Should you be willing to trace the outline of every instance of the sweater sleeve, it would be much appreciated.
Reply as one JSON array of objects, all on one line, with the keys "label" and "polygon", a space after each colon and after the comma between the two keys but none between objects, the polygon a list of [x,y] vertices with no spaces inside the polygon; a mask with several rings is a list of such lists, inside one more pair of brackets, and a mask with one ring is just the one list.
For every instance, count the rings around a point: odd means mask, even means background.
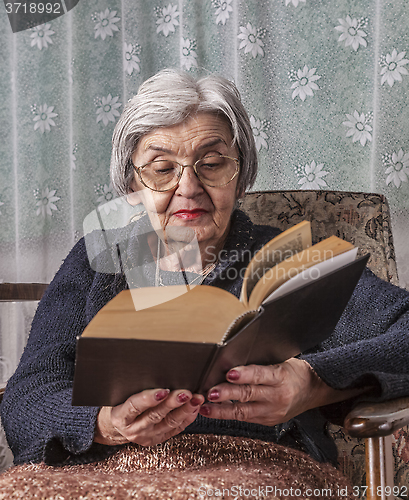
[{"label": "sweater sleeve", "polygon": [[86,307],[88,295],[96,274],[89,267],[84,241],[80,240],[70,253],[46,291],[37,309],[28,342],[16,371],[8,383],[1,407],[1,415],[8,442],[12,450],[15,464],[44,461],[50,464],[62,463],[74,459],[81,462],[81,456],[89,454],[96,450],[104,455],[114,451],[111,447],[93,444],[94,430],[99,409],[94,407],[76,407],[71,405],[72,388],[74,373],[76,338],[83,330],[87,323]]},{"label": "sweater sleeve", "polygon": [[[315,352],[305,353],[301,357],[309,363],[326,384],[335,389],[341,389],[370,386],[372,391],[360,397],[360,401],[381,401],[409,395],[409,293],[405,290],[383,281],[366,268],[332,336],[318,347]],[[336,405],[329,405],[323,409],[324,414],[331,419],[344,416],[356,400]]]}]

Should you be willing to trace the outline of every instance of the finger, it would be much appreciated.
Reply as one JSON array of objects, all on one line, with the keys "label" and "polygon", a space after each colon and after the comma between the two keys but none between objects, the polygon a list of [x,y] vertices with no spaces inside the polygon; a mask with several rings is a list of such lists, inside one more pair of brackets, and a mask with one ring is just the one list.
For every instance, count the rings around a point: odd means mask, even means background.
[{"label": "finger", "polygon": [[277,386],[281,385],[285,376],[285,363],[265,366],[257,365],[240,366],[232,369],[226,374],[226,379],[233,384],[245,384],[262,385]]},{"label": "finger", "polygon": [[157,424],[163,420],[169,413],[178,408],[185,405],[192,399],[192,395],[190,391],[179,390],[177,391],[172,391],[166,399],[159,405],[153,408],[146,412],[144,416],[150,424]]},{"label": "finger", "polygon": [[159,431],[155,426],[155,432],[149,437],[149,441],[145,442],[140,442],[140,444],[147,445],[155,445],[166,441],[172,437],[178,435],[188,427],[196,418],[198,414],[200,406],[198,406],[192,414],[185,416],[179,423],[177,417],[172,418],[173,427],[163,425],[163,421],[160,425],[162,427]]},{"label": "finger", "polygon": [[159,433],[167,435],[175,430],[179,433],[183,430],[195,420],[201,406],[205,401],[203,395],[194,395],[190,401],[182,406],[169,412],[163,420],[156,426],[155,430]]},{"label": "finger", "polygon": [[250,422],[256,422],[259,417],[260,409],[260,403],[249,403],[225,402],[227,403],[215,404],[207,403],[202,406],[199,411],[200,414],[208,418],[216,419],[231,420]]},{"label": "finger", "polygon": [[226,383],[215,386],[208,391],[207,397],[209,401],[218,402],[226,401],[230,399],[236,400],[241,402],[256,401],[267,401],[271,396],[271,389],[277,388],[282,386],[288,375],[288,368],[285,363],[266,366],[256,365],[240,366],[232,369],[226,374],[226,378],[231,383]]},{"label": "finger", "polygon": [[146,390],[131,396],[122,404],[112,408],[111,416],[121,427],[130,425],[136,418],[150,408],[157,406],[163,401],[167,399],[170,393],[169,389],[154,389],[152,390]]},{"label": "finger", "polygon": [[155,425],[162,421],[166,416],[170,412],[175,409],[187,403],[192,398],[192,394],[188,391],[178,390],[180,391],[173,391],[169,393],[168,397],[164,399],[161,403],[150,408],[144,412],[138,420],[139,425],[143,427],[151,425]]},{"label": "finger", "polygon": [[149,410],[148,413],[139,418],[127,429],[126,434],[129,441],[136,442],[144,446],[157,444],[162,442],[179,433],[192,423],[196,418],[200,407],[204,401],[204,397],[200,395],[196,395],[178,408],[174,408],[163,417],[159,421],[158,414],[154,415],[156,408]]},{"label": "finger", "polygon": [[250,402],[261,402],[270,401],[272,396],[272,387],[265,385],[256,385],[248,384],[236,385],[225,383],[214,387],[208,392],[207,399],[211,402],[219,403],[224,402],[228,402],[229,400],[238,401],[243,403]]},{"label": "finger", "polygon": [[189,401],[192,397],[191,391],[170,391],[162,389],[158,389],[154,391],[144,391],[139,394],[132,395],[124,404],[124,407],[120,414],[112,413],[112,422],[116,428],[125,432],[127,436],[139,434],[150,427],[157,424],[163,420],[169,412],[181,406]]},{"label": "finger", "polygon": [[165,441],[178,434],[187,428],[190,424],[194,422],[200,410],[201,406],[200,404],[199,406],[195,407],[194,411],[190,414],[186,414],[186,415],[182,422],[177,426],[169,430],[165,430],[163,437],[161,442]]}]

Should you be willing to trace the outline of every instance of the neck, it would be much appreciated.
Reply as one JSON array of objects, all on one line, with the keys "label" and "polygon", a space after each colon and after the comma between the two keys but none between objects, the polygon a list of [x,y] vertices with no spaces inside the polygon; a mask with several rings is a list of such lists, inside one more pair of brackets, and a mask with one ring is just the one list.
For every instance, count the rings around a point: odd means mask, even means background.
[{"label": "neck", "polygon": [[212,245],[207,242],[197,242],[195,238],[191,242],[170,240],[165,232],[158,235],[155,231],[148,236],[148,241],[149,247],[155,260],[159,262],[160,269],[177,272],[183,270],[200,274],[210,266],[216,264],[219,259],[219,255],[223,248],[231,225],[229,225],[220,239]]}]

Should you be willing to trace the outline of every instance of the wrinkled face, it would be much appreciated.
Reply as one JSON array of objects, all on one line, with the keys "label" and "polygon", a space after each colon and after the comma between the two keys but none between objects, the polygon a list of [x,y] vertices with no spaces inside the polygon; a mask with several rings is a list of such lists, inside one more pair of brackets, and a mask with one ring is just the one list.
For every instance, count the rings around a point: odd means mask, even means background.
[{"label": "wrinkled face", "polygon": [[[237,189],[238,175],[226,186],[218,187],[209,187],[201,183],[195,174],[192,167],[183,169],[183,174],[177,187],[168,192],[155,192],[144,187],[136,173],[132,187],[141,196],[155,229],[168,229],[173,227],[190,228],[196,235],[202,256],[207,260],[204,254],[217,253],[222,247],[230,225],[230,219],[238,194]],[[182,165],[192,165],[200,159],[214,155],[222,155],[238,158],[238,150],[232,143],[232,135],[229,127],[224,120],[212,114],[200,113],[180,124],[164,128],[159,128],[142,137],[132,157],[135,166],[141,166],[151,161],[165,159],[175,160]]]}]

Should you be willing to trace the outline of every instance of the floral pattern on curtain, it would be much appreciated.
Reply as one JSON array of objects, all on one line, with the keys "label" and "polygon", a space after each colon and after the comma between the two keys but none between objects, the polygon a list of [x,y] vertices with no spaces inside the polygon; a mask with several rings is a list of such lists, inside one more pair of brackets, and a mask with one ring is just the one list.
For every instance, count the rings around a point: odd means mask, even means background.
[{"label": "floral pattern on curtain", "polygon": [[[405,0],[339,0],[335,3],[316,0],[109,0],[82,0],[68,13],[50,22],[16,34],[12,33],[5,9],[0,7],[1,46],[0,103],[0,196],[1,248],[0,281],[49,281],[70,249],[83,233],[83,219],[95,208],[110,201],[105,210],[116,210],[115,195],[109,180],[110,145],[113,129],[124,105],[144,80],[162,68],[176,67],[200,76],[214,71],[236,82],[249,113],[259,155],[260,171],[254,189],[324,189],[381,192],[387,196],[392,211],[398,268],[402,285],[409,286],[409,240],[407,220],[409,209],[409,3]],[[23,341],[19,337],[14,348],[6,338],[10,324],[18,324],[12,311],[1,317],[1,358],[2,376],[5,380],[15,367]]]}]

